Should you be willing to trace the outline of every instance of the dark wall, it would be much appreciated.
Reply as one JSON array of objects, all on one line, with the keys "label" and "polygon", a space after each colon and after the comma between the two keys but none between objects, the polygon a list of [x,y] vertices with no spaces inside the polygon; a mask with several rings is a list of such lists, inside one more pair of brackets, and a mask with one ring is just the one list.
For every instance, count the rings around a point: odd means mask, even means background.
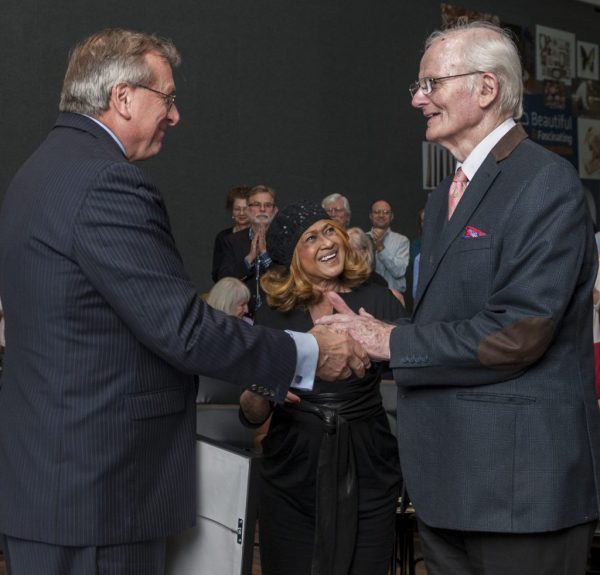
[{"label": "dark wall", "polygon": [[[367,228],[369,204],[380,197],[390,200],[396,212],[395,229],[411,236],[415,233],[416,215],[426,198],[421,186],[421,143],[425,125],[419,113],[411,108],[407,85],[416,78],[424,38],[440,24],[440,3],[432,0],[407,1],[397,0],[173,0],[161,3],[136,0],[121,2],[3,0],[1,8],[0,65],[2,114],[0,118],[0,195],[4,191],[16,169],[41,141],[55,120],[61,83],[70,46],[90,33],[107,26],[131,27],[173,38],[185,61],[176,76],[181,123],[168,134],[162,153],[145,165],[163,191],[171,217],[173,230],[190,274],[202,292],[210,287],[209,270],[213,236],[229,223],[223,207],[225,193],[231,185],[264,183],[277,189],[280,206],[300,198],[318,199],[335,191],[349,196],[353,210],[353,223]],[[504,22],[534,27],[536,23],[577,33],[579,41],[598,42],[600,37],[600,15],[593,7],[569,0],[546,3],[541,14],[537,0],[482,1],[461,3],[467,7],[496,13]]]}]

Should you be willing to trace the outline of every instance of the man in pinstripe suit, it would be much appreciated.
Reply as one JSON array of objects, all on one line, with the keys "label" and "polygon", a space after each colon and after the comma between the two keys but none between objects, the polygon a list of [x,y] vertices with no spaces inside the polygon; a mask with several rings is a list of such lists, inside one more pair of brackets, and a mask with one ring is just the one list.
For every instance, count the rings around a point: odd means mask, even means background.
[{"label": "man in pinstripe suit", "polygon": [[305,340],[299,335],[251,327],[204,306],[184,270],[174,242],[160,192],[131,161],[147,159],[160,151],[166,129],[179,123],[172,70],[180,58],[170,41],[125,30],[105,30],[83,41],[72,54],[61,94],[61,115],[47,139],[18,172],[6,194],[0,218],[0,291],[5,311],[8,346],[0,402],[0,527],[10,575],[62,575],[73,574],[150,575],[164,572],[165,538],[194,524],[195,373],[202,373],[242,384],[277,401],[282,401],[292,380],[299,386],[310,385],[315,372],[330,379],[363,371],[368,359],[364,351],[347,337],[319,330]]}]

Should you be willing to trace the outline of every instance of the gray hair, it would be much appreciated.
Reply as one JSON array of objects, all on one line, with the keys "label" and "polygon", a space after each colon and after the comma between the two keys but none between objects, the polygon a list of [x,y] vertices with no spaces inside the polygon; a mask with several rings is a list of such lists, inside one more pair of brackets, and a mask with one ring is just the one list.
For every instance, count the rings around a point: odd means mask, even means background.
[{"label": "gray hair", "polygon": [[352,227],[345,231],[348,235],[350,246],[356,251],[360,252],[365,258],[368,264],[372,269],[375,258],[375,249],[372,238],[363,230],[359,227]]},{"label": "gray hair", "polygon": [[225,277],[216,282],[210,291],[205,302],[215,309],[222,311],[230,315],[234,315],[234,309],[237,304],[242,301],[248,302],[251,296],[249,288],[240,280],[234,277]]},{"label": "gray hair", "polygon": [[[458,55],[465,67],[465,71],[471,71],[480,70],[494,73],[497,77],[499,82],[499,99],[497,105],[497,112],[502,116],[510,113],[515,120],[519,119],[523,113],[523,91],[522,68],[519,53],[510,30],[505,30],[487,21],[477,21],[467,22],[459,20],[456,24],[447,29],[433,32],[425,42],[425,51],[435,42],[466,32],[470,32],[468,39],[461,44]],[[475,87],[476,77],[468,78],[472,89]]]},{"label": "gray hair", "polygon": [[325,210],[328,205],[340,199],[342,199],[344,208],[348,214],[351,214],[350,204],[346,197],[338,193],[334,193],[327,196],[322,200],[321,205]]},{"label": "gray hair", "polygon": [[172,41],[152,35],[123,29],[112,28],[103,30],[90,36],[82,41],[72,50],[64,80],[59,107],[60,111],[86,114],[92,116],[97,116],[108,109],[112,88],[119,83],[124,82],[134,84],[151,84],[155,79],[144,57],[149,53],[155,53],[166,60],[173,68],[179,66],[181,58]]},{"label": "gray hair", "polygon": [[250,199],[251,197],[260,193],[266,193],[270,195],[275,203],[276,197],[276,193],[274,189],[265,185],[256,185],[249,190],[247,195],[247,199]]}]

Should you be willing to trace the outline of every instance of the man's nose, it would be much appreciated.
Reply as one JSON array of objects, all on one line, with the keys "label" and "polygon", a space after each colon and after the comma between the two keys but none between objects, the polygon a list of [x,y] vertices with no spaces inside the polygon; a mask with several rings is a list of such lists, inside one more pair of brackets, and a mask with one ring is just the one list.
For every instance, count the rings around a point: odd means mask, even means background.
[{"label": "man's nose", "polygon": [[168,118],[170,126],[175,126],[180,120],[180,114],[177,107],[176,103],[173,103],[167,115],[167,120]]}]

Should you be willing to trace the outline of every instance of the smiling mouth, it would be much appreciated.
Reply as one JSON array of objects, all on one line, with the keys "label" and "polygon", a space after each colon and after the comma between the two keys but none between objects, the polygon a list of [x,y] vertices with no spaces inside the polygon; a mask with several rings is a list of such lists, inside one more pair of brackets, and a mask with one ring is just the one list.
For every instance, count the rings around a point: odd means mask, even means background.
[{"label": "smiling mouth", "polygon": [[333,252],[333,253],[328,254],[319,258],[318,257],[318,261],[323,263],[327,263],[333,260],[337,257],[337,252]]}]

